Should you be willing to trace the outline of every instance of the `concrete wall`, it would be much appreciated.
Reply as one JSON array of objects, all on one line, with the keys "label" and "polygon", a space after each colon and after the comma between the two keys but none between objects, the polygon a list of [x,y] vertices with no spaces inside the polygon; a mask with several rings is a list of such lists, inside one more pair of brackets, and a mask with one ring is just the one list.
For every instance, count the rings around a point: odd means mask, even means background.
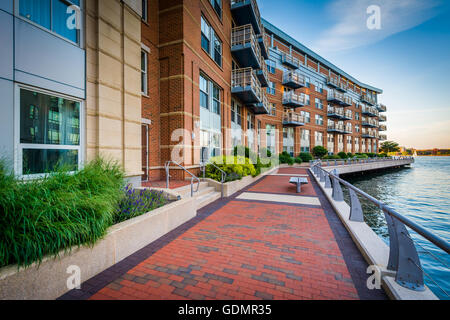
[{"label": "concrete wall", "polygon": [[337,169],[339,174],[344,174],[360,172],[390,168],[403,166],[412,164],[414,161],[412,158],[407,160],[391,160],[375,162],[357,164],[345,165],[336,166],[324,167],[325,170],[330,171]]}]

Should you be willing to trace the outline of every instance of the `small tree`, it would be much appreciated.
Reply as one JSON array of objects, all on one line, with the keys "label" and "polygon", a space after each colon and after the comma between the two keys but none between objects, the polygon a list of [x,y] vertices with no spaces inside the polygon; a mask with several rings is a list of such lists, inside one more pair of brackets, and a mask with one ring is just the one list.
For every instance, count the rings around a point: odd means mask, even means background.
[{"label": "small tree", "polygon": [[380,146],[380,152],[387,153],[395,152],[399,152],[400,150],[399,144],[393,141],[385,141],[387,142],[383,142]]},{"label": "small tree", "polygon": [[313,148],[313,153],[315,157],[320,159],[324,157],[324,156],[328,154],[328,150],[322,146],[317,146]]}]

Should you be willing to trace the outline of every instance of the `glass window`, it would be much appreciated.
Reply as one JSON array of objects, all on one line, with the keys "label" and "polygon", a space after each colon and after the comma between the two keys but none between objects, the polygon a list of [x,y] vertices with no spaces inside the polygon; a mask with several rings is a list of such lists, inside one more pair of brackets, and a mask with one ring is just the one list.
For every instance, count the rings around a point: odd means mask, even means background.
[{"label": "glass window", "polygon": [[315,121],[316,125],[323,125],[323,116],[321,115],[316,115],[315,117]]},{"label": "glass window", "polygon": [[267,63],[267,68],[269,73],[274,74],[276,73],[276,63],[272,60],[267,60],[266,65]]},{"label": "glass window", "polygon": [[310,95],[306,94],[303,96],[305,97],[305,101],[306,105],[310,105],[311,101],[310,103]]},{"label": "glass window", "polygon": [[203,49],[209,53],[210,53],[210,46],[211,28],[202,15],[201,20],[201,45]]},{"label": "glass window", "polygon": [[19,14],[23,17],[30,20],[39,25],[54,32],[71,41],[79,44],[79,30],[71,27],[69,22],[71,17],[75,14],[75,19],[82,18],[75,12],[67,13],[69,6],[73,5],[80,6],[80,0],[19,0]]},{"label": "glass window", "polygon": [[211,3],[214,9],[219,16],[221,19],[222,17],[222,1],[220,0],[210,0]]},{"label": "glass window", "polygon": [[323,84],[320,83],[316,81],[315,90],[317,92],[323,93]]},{"label": "glass window", "polygon": [[305,111],[301,111],[301,115],[305,118],[305,123],[310,123],[311,119],[310,121],[310,113]]},{"label": "glass window", "polygon": [[142,0],[142,20],[146,22],[148,22],[148,0]]},{"label": "glass window", "polygon": [[219,115],[221,114],[221,107],[220,92],[220,88],[214,84],[213,85],[213,112]]},{"label": "glass window", "polygon": [[269,82],[269,86],[267,88],[267,93],[271,95],[275,95],[276,94],[276,90],[275,83],[270,81]]},{"label": "glass window", "polygon": [[323,110],[323,104],[321,100],[317,98],[315,98],[315,105],[317,109]]},{"label": "glass window", "polygon": [[142,50],[141,53],[141,92],[146,95],[148,94],[148,72],[147,68],[148,64],[148,55],[146,51]]},{"label": "glass window", "polygon": [[59,165],[65,165],[74,170],[78,168],[81,138],[80,137],[80,103],[62,98],[22,89],[20,91],[20,148],[22,152],[22,174],[26,175],[31,174],[39,174],[51,172]]},{"label": "glass window", "polygon": [[222,42],[214,33],[214,57],[213,57],[216,63],[220,66],[222,66]]},{"label": "glass window", "polygon": [[204,108],[209,109],[209,95],[208,80],[206,79],[202,76],[200,76],[200,106]]}]

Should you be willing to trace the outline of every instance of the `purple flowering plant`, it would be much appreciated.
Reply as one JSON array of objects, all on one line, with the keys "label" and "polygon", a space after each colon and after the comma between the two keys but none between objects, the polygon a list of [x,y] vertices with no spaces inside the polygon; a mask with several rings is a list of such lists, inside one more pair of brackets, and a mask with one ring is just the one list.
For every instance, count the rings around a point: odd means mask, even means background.
[{"label": "purple flowering plant", "polygon": [[164,195],[162,191],[148,190],[147,189],[139,190],[133,189],[130,184],[125,187],[124,191],[124,195],[119,203],[117,213],[115,216],[115,223],[119,223],[147,213],[153,210],[163,206],[168,203],[168,199]]}]

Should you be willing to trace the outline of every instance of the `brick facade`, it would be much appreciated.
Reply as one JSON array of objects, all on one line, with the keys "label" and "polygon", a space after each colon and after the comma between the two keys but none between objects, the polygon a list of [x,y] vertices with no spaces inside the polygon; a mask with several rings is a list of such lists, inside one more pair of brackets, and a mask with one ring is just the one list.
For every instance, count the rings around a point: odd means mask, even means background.
[{"label": "brick facade", "polygon": [[[232,28],[238,26],[231,9],[231,1],[227,0],[222,1],[222,15],[217,13],[209,0],[148,0],[147,22],[142,22],[142,43],[148,51],[148,95],[142,96],[142,156],[143,180],[158,180],[164,178],[164,165],[175,153],[181,156],[180,163],[193,172],[199,174],[200,152],[200,103],[199,80],[201,74],[221,88],[221,148],[223,153],[229,154],[232,148],[231,136],[226,130],[231,128],[231,110],[232,100],[240,101],[232,93],[232,74],[233,66],[240,67],[234,58],[231,48]],[[268,124],[274,125],[279,132],[276,144],[276,153],[283,152],[283,93],[285,89],[283,85],[283,73],[287,70],[280,62],[276,62],[275,74],[269,74],[269,80],[275,83],[275,95],[268,95],[269,102],[275,104],[276,112],[275,116],[267,114],[255,116],[247,104],[242,103],[241,113],[242,121],[242,144],[248,145],[249,141],[245,133],[247,129],[247,113],[251,114],[254,120],[254,142],[256,152],[258,139],[257,128],[259,123],[264,130]],[[315,81],[311,81],[310,86],[295,90],[296,94],[306,94],[310,96],[310,105],[298,108],[294,112],[306,111],[310,113],[311,122],[294,128],[294,154],[298,155],[301,150],[300,139],[302,130],[310,130],[310,148],[315,147],[315,131],[323,132],[323,146],[327,149],[327,94],[330,89],[322,79],[323,93],[315,91]],[[293,44],[286,41],[265,28],[270,59],[284,53],[291,54],[303,64],[308,72],[314,72],[314,78],[326,79],[331,73],[338,75],[335,70],[331,70],[312,57],[292,48]],[[201,20],[202,16],[212,28],[222,43],[222,66],[218,65],[214,60],[201,46]],[[344,108],[352,111],[352,119],[344,122],[352,124],[352,133],[344,135],[344,152],[354,152],[355,137],[359,138],[360,152],[365,151],[361,149],[362,112],[353,101],[352,106]],[[173,169],[172,178],[185,179],[183,171]],[[367,89],[356,86],[352,95],[358,96]],[[323,125],[316,125],[315,115],[323,115]],[[316,97],[322,101],[323,109],[319,110],[315,106]],[[352,136],[352,151],[347,148],[347,136]],[[341,80],[353,88],[353,82],[341,75]],[[334,154],[338,149],[337,134],[334,134]],[[263,130],[260,139],[263,146],[267,141]],[[360,133],[355,132],[355,125],[360,125]],[[359,120],[355,120],[355,112],[359,112]],[[265,93],[267,88],[261,88]]]}]

